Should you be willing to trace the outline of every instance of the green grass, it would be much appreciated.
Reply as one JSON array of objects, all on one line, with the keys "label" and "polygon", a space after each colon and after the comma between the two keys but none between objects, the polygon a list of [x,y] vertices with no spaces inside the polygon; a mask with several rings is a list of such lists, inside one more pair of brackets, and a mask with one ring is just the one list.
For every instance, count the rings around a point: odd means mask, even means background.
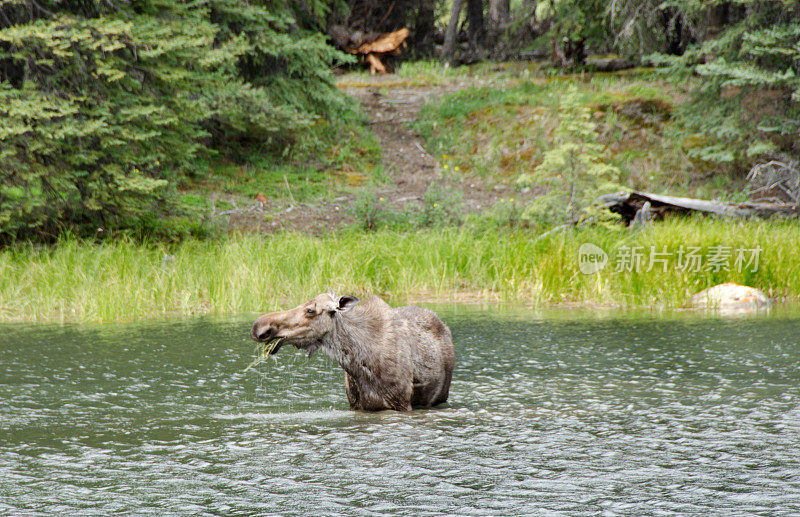
[{"label": "green grass", "polygon": [[[273,200],[285,200],[306,201],[328,197],[341,188],[363,183],[382,174],[380,163],[382,151],[375,135],[370,131],[362,114],[354,107],[352,112],[343,113],[341,119],[333,122],[318,121],[305,140],[285,149],[286,154],[282,156],[262,149],[256,144],[251,147],[238,146],[200,168],[203,172],[184,180],[178,187],[182,194],[181,199],[187,206],[209,210],[212,198],[219,199],[229,198],[252,201],[259,193]],[[226,209],[224,201],[217,208]]]},{"label": "green grass", "polygon": [[251,199],[260,193],[273,197],[288,196],[287,183],[292,194],[296,199],[305,200],[327,194],[329,177],[323,172],[312,167],[297,165],[284,165],[260,162],[239,164],[218,162],[213,165],[211,172],[200,180],[189,183],[183,187],[193,190],[195,196],[201,193],[223,192]]},{"label": "green grass", "polygon": [[[531,303],[538,305],[574,303],[630,307],[679,307],[687,305],[691,293],[728,280],[760,288],[775,298],[800,299],[800,226],[791,222],[738,222],[690,219],[669,221],[637,234],[621,228],[595,228],[557,232],[537,240],[531,232],[480,232],[452,229],[398,233],[383,230],[375,233],[348,232],[320,238],[284,233],[270,237],[231,235],[218,242],[188,240],[169,249],[125,240],[95,244],[66,238],[52,248],[20,246],[0,252],[0,320],[55,321],[121,321],[169,315],[263,311],[294,304],[326,290],[379,294],[394,301],[471,299]],[[761,247],[758,271],[736,271],[732,253],[728,271],[681,271],[675,268],[674,255],[682,247],[699,246],[699,254],[708,257],[716,245],[747,249]],[[616,259],[625,247],[641,246],[646,255],[651,247],[674,254],[665,272],[660,266],[646,272],[647,260],[640,271],[615,272]],[[584,275],[578,267],[578,247],[588,241],[610,253],[610,264],[598,274]]]},{"label": "green grass", "polygon": [[[541,238],[542,222],[526,220],[535,229],[521,229],[527,200],[508,188],[482,213],[461,214],[461,199],[444,188],[428,190],[420,207],[396,213],[371,184],[387,177],[379,165],[381,150],[364,122],[351,114],[337,126],[320,124],[313,147],[296,149],[285,159],[268,159],[256,149],[237,152],[208,166],[209,174],[182,185],[182,212],[173,220],[150,219],[122,238],[110,227],[98,243],[66,237],[50,248],[22,244],[0,251],[0,321],[123,321],[160,316],[263,311],[297,303],[325,290],[379,294],[395,302],[480,300],[547,305],[576,304],[658,308],[686,306],[692,293],[729,280],[756,287],[779,299],[800,300],[800,227],[797,222],[729,221],[706,219],[674,219],[635,234],[624,228],[599,226],[551,233]],[[471,78],[480,83],[431,103],[423,109],[415,126],[438,158],[445,178],[478,177],[512,184],[519,175],[536,167],[554,142],[560,96],[570,84],[577,84],[583,104],[591,108],[600,136],[630,187],[674,194],[737,198],[728,176],[705,174],[704,165],[688,161],[686,147],[696,143],[681,140],[670,131],[671,120],[641,118],[642,109],[675,106],[683,92],[676,87],[640,73],[623,75],[545,76],[526,64],[446,69],[435,63],[402,64],[397,80],[421,84]],[[262,193],[273,199],[314,200],[339,188],[352,188],[360,193],[352,210],[361,225],[378,231],[349,230],[322,237],[285,233],[272,236],[228,234],[220,237],[221,227],[197,222],[215,201],[218,212]],[[678,250],[690,250],[707,260],[720,245],[730,253],[727,269],[677,269]],[[610,255],[608,266],[593,276],[580,273],[577,250],[584,243],[594,243]],[[758,270],[736,267],[736,250],[760,249]],[[642,268],[632,271],[620,267],[622,254],[634,250],[642,254]],[[650,250],[667,253],[667,268],[648,268]]]},{"label": "green grass", "polygon": [[365,69],[351,71],[339,77],[336,84],[340,87],[373,87],[378,86],[382,88],[402,87],[407,88],[439,86],[467,81],[473,82],[501,84],[508,82],[517,82],[522,78],[528,78],[533,76],[542,75],[543,63],[527,61],[517,62],[497,62],[489,61],[468,65],[461,65],[453,67],[446,65],[439,61],[423,61],[404,61],[398,64],[393,73],[381,76],[377,80]]},{"label": "green grass", "polygon": [[675,85],[646,72],[625,75],[613,74],[562,75],[547,77],[540,72],[533,75],[518,75],[516,80],[502,79],[504,72],[497,72],[487,84],[470,87],[435,100],[423,107],[414,127],[426,141],[430,153],[459,168],[466,177],[472,175],[500,183],[512,183],[514,179],[541,164],[546,151],[556,145],[559,101],[572,84],[577,86],[580,103],[591,110],[599,142],[605,146],[610,156],[609,164],[619,168],[625,185],[629,188],[678,195],[731,199],[741,180],[733,175],[719,172],[714,164],[690,158],[689,151],[695,146],[708,144],[705,140],[687,137],[672,115],[686,95],[686,85]]},{"label": "green grass", "polygon": [[357,70],[348,72],[337,79],[337,84],[340,88],[349,87],[366,87],[379,86],[383,88],[400,87],[414,87],[437,86],[456,80],[465,78],[471,75],[471,67],[465,66],[451,67],[444,65],[438,61],[406,61],[400,63],[396,68],[394,74],[381,76],[378,81],[365,70]]}]

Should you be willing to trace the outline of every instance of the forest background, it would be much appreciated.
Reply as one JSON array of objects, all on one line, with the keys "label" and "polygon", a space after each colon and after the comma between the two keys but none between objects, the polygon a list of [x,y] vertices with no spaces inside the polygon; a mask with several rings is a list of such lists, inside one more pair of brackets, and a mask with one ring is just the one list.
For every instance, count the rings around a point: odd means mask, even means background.
[{"label": "forest background", "polygon": [[[377,232],[388,244],[387,232],[405,232],[446,245],[441,232],[507,231],[505,243],[550,242],[554,227],[604,233],[594,240],[630,238],[611,225],[592,202],[598,195],[627,188],[738,201],[763,200],[797,204],[800,197],[800,2],[783,0],[564,0],[328,1],[2,0],[0,4],[0,236],[5,280],[43,269],[80,241],[88,256],[119,245],[147,257],[156,248],[154,267],[207,239],[228,246],[239,233],[305,232],[322,249],[344,233]],[[492,278],[455,267],[440,280],[387,281],[388,265],[369,278],[342,278],[340,285],[393,292],[474,291],[544,301],[589,301],[646,304],[655,299],[681,305],[690,291],[733,276],[706,271],[673,279],[675,294],[664,297],[643,287],[633,295],[575,283],[575,266],[554,264],[550,285],[535,271],[509,264]],[[380,132],[378,97],[389,98],[397,91],[426,93],[403,127],[421,140],[420,151],[433,159],[433,171],[423,189],[399,205],[381,194],[398,174],[387,161],[388,140]],[[747,278],[789,299],[800,292],[788,279],[800,277],[786,247],[798,241],[796,223],[782,221],[735,226],[689,221],[678,233],[695,233],[704,250],[744,234],[760,240],[775,268]],[[371,79],[363,71],[363,58],[346,51],[402,26],[411,30],[401,54],[385,59],[393,79]],[[205,285],[187,296],[185,288],[144,305],[143,313],[180,311],[178,298],[195,297],[191,311],[239,309],[252,301],[215,302]],[[23,282],[8,280],[0,307],[10,318],[32,317]],[[71,290],[37,314],[90,314],[77,308]],[[316,214],[315,224],[279,225],[289,210]],[[559,249],[573,251],[584,238],[562,236]],[[414,266],[440,270],[440,261]],[[30,284],[54,282],[46,275]],[[310,281],[299,292],[319,287]]]}]

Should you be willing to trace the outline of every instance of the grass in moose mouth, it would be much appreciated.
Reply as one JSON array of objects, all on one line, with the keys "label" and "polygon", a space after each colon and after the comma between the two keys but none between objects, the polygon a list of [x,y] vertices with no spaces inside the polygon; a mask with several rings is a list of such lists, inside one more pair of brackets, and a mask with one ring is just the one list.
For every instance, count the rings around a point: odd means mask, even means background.
[{"label": "grass in moose mouth", "polygon": [[269,356],[278,351],[284,338],[280,337],[267,342],[261,342],[257,344],[255,350],[257,354],[256,358],[248,365],[244,372],[246,372],[266,361],[269,357]]}]

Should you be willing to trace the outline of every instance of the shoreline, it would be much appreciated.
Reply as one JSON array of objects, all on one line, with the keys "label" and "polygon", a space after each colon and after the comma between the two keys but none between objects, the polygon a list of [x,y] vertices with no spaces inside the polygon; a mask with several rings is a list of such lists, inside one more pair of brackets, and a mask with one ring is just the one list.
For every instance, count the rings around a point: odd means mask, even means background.
[{"label": "shoreline", "polygon": [[[647,306],[622,306],[602,305],[591,302],[565,302],[557,304],[534,304],[529,300],[505,301],[488,301],[482,300],[468,301],[438,298],[419,298],[413,297],[401,299],[383,298],[393,307],[405,305],[419,305],[430,309],[454,308],[483,311],[504,311],[530,314],[533,319],[547,318],[556,315],[585,315],[615,317],[646,314],[662,317],[669,316],[739,318],[748,318],[800,313],[800,298],[774,300],[770,306],[765,308],[733,310],[669,306],[655,308]],[[232,318],[256,317],[264,312],[260,310],[243,310],[228,312],[201,312],[183,313],[176,311],[149,314],[133,319],[84,320],[55,317],[38,319],[12,318],[0,318],[0,325],[77,325],[90,324],[95,325],[176,322],[199,318],[225,319]],[[279,308],[289,308],[290,304]]]},{"label": "shoreline", "polygon": [[[479,231],[452,228],[403,232],[388,231],[339,233],[323,237],[289,233],[270,235],[231,235],[215,241],[188,240],[175,246],[137,243],[127,239],[94,243],[66,238],[51,247],[17,246],[0,251],[0,322],[76,322],[131,321],[175,316],[224,315],[272,310],[297,304],[321,292],[332,290],[357,294],[373,293],[393,302],[493,305],[514,304],[540,309],[579,308],[594,310],[650,309],[654,311],[687,309],[691,295],[713,285],[731,281],[760,289],[781,306],[800,301],[800,227],[791,222],[734,222],[718,220],[678,219],[657,223],[645,232],[600,227],[574,230],[536,240],[537,232],[501,230]],[[604,268],[589,274],[582,270],[582,251],[587,242],[605,253]],[[712,267],[680,268],[680,254],[690,247]],[[759,249],[759,264],[736,264],[736,250]],[[656,267],[646,264],[646,250],[672,254]],[[642,250],[642,262],[637,269],[621,260],[634,250]],[[721,249],[728,251],[728,262],[722,267],[711,259]]]}]

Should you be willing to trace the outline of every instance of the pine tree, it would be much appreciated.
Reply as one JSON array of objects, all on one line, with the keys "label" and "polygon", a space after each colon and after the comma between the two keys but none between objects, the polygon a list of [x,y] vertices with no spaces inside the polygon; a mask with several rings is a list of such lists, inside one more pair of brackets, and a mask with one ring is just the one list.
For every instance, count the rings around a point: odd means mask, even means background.
[{"label": "pine tree", "polygon": [[576,86],[572,84],[566,90],[560,100],[559,112],[560,122],[553,145],[544,155],[543,161],[529,173],[521,174],[516,181],[517,186],[524,187],[539,185],[546,188],[546,192],[538,198],[522,217],[552,224],[557,223],[576,224],[596,214],[596,209],[591,203],[599,194],[608,193],[622,189],[619,180],[620,172],[618,168],[608,163],[609,157],[606,147],[598,142],[597,124],[591,121],[591,110],[582,102]]},{"label": "pine tree", "polygon": [[736,169],[745,169],[749,161],[762,155],[781,152],[800,157],[800,40],[800,2],[785,0],[739,0],[735,2],[720,2],[710,7],[696,0],[670,2],[674,7],[679,8],[693,21],[695,34],[700,41],[681,56],[654,55],[651,60],[671,65],[670,73],[677,78],[693,72],[702,78],[701,86],[694,91],[691,101],[681,108],[680,117],[692,147],[689,154],[704,160],[730,165]]},{"label": "pine tree", "polygon": [[317,31],[297,25],[295,13],[285,2],[224,0],[188,1],[146,0],[92,1],[0,0],[0,241],[56,235],[66,227],[83,231],[103,225],[119,225],[159,210],[169,196],[176,179],[192,170],[197,159],[233,140],[255,140],[280,153],[320,117],[334,118],[346,106],[342,95],[337,92],[327,69],[343,56],[329,47]]}]

